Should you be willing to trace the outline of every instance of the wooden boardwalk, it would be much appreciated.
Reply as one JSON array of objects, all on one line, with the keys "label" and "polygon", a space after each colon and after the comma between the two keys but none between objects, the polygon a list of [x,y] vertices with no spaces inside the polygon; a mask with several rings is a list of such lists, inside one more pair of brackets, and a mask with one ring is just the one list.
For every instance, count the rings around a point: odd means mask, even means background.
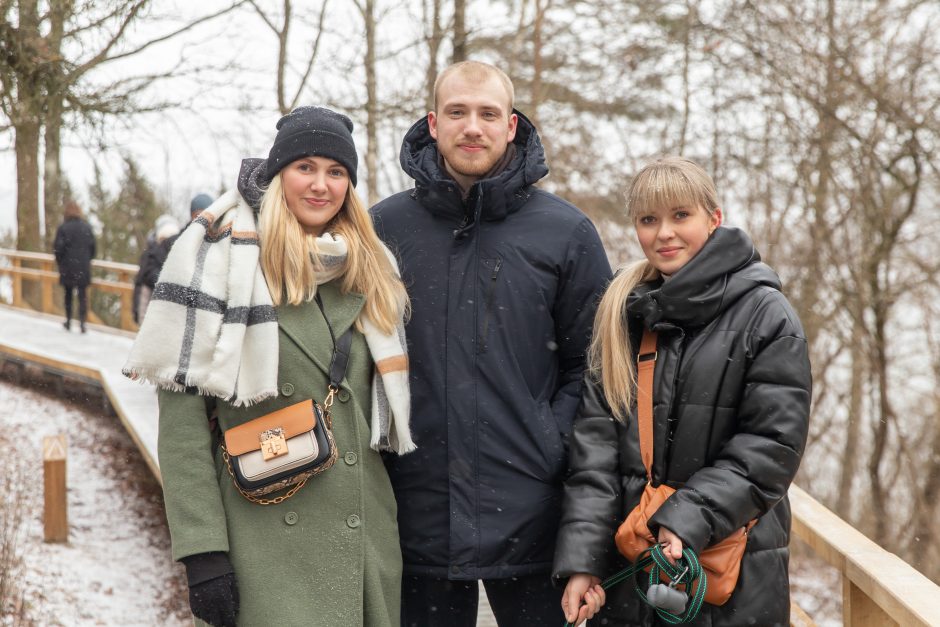
[{"label": "wooden boardwalk", "polygon": [[122,375],[121,370],[133,341],[133,334],[89,324],[87,334],[82,334],[73,326],[71,333],[65,330],[60,317],[0,305],[0,358],[34,365],[62,376],[101,386],[115,412],[140,450],[142,455],[156,477],[160,479],[157,457],[157,400],[153,387],[134,382]]}]

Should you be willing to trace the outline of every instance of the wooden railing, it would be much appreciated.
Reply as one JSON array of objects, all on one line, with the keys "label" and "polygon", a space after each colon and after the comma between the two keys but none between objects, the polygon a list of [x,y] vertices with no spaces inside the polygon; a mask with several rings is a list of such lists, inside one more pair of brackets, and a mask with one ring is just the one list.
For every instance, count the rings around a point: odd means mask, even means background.
[{"label": "wooden railing", "polygon": [[[10,276],[12,283],[12,300],[8,303],[17,308],[36,309],[44,313],[65,315],[61,305],[61,297],[56,294],[59,276],[53,254],[24,252],[7,249],[0,249],[0,276]],[[127,331],[137,331],[137,326],[133,320],[133,282],[138,270],[137,265],[97,260],[92,260],[92,279],[89,290],[89,321],[99,324],[108,324]],[[101,316],[91,307],[92,295],[96,292],[110,293],[118,295],[119,315],[116,321],[109,323],[112,316]],[[28,283],[38,284],[38,299],[27,300],[24,296],[24,286]]]},{"label": "wooden railing", "polygon": [[940,626],[940,587],[894,554],[888,552],[794,485],[789,492],[793,515],[793,534],[811,548],[814,553],[842,574],[843,625],[854,627],[915,627]]}]

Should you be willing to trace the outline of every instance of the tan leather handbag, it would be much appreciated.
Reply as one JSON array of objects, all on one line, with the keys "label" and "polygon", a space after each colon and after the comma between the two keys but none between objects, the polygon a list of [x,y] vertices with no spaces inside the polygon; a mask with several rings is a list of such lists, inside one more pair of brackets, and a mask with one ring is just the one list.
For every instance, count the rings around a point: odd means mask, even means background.
[{"label": "tan leather handbag", "polygon": [[[648,482],[641,497],[640,503],[631,511],[616,533],[615,541],[619,551],[631,562],[635,562],[641,553],[657,542],[648,527],[648,521],[665,501],[674,493],[675,489],[663,484],[653,488],[651,481],[653,454],[653,384],[656,355],[657,334],[645,328],[637,363],[637,387],[638,425],[641,457],[647,472]],[[698,557],[701,565],[707,576],[705,602],[714,605],[723,605],[730,597],[736,586],[747,541],[747,533],[756,522],[756,518],[720,542],[704,549]]]}]

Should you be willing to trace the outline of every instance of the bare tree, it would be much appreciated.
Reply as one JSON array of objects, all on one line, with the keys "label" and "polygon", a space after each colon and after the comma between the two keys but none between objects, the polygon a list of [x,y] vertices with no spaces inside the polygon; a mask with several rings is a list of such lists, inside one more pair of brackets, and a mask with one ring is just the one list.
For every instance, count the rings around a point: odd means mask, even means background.
[{"label": "bare tree", "polygon": [[[325,0],[320,7],[313,39],[309,46],[305,66],[298,79],[292,97],[287,95],[288,70],[290,66],[289,39],[293,13],[292,0],[282,0],[281,14],[277,17],[270,15],[254,0],[247,0],[262,21],[274,34],[278,42],[278,53],[276,71],[276,84],[277,104],[281,115],[285,115],[296,107],[301,96],[307,87],[319,52],[329,0]],[[279,23],[275,22],[280,17]]]},{"label": "bare tree", "polygon": [[[749,209],[758,211],[771,232],[787,232],[774,251],[775,267],[788,277],[787,287],[803,319],[812,347],[815,380],[814,431],[827,437],[814,439],[805,463],[819,476],[836,475],[836,481],[818,484],[818,494],[882,545],[915,560],[903,529],[924,519],[918,510],[910,516],[887,514],[899,502],[917,502],[926,485],[936,480],[914,469],[925,459],[921,447],[935,441],[933,412],[904,393],[905,365],[898,362],[901,347],[910,347],[912,359],[925,366],[925,335],[909,326],[907,319],[924,316],[925,306],[913,307],[907,295],[923,289],[937,269],[937,239],[920,233],[937,196],[938,164],[929,146],[940,140],[938,42],[933,24],[940,16],[928,2],[900,0],[861,6],[836,0],[816,4],[757,2],[727,2],[714,21],[703,25],[725,44],[713,63],[737,81],[726,80],[727,103],[764,104],[764,132],[755,134],[753,126],[736,130],[727,111],[722,115],[728,146],[732,144]],[[771,151],[762,147],[773,137]],[[940,568],[926,574],[940,577]]]},{"label": "bare tree", "polygon": [[[88,79],[91,74],[105,64],[135,55],[158,43],[168,40],[200,24],[232,10],[245,1],[240,0],[219,11],[192,21],[175,30],[126,49],[121,49],[131,27],[149,4],[149,0],[122,0],[116,3],[93,0],[79,4],[68,0],[9,0],[0,5],[0,85],[0,109],[14,129],[17,160],[17,247],[24,250],[42,250],[39,214],[40,138],[45,133],[45,162],[49,167],[43,195],[55,207],[64,187],[58,164],[63,120],[65,115],[86,116],[134,113],[152,108],[135,104],[135,97],[155,80],[166,77],[169,73],[142,75],[122,79],[102,88],[94,88]],[[71,51],[74,56],[66,57],[65,50]],[[51,213],[45,223],[50,227]],[[96,48],[88,42],[100,42]],[[10,20],[15,10],[17,20]]]}]

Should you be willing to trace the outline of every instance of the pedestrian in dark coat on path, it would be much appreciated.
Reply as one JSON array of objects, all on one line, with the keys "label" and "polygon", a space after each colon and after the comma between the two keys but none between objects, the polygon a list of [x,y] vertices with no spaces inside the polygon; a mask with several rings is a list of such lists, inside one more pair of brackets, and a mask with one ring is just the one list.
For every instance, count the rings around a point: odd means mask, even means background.
[{"label": "pedestrian in dark coat on path", "polygon": [[80,332],[85,333],[88,307],[87,288],[91,280],[91,262],[96,253],[96,245],[94,235],[90,225],[83,218],[82,210],[74,200],[69,200],[64,207],[65,221],[58,227],[54,241],[54,252],[60,275],[60,283],[64,289],[64,304],[66,319],[62,325],[69,331],[72,317],[72,303],[73,291],[78,292]]},{"label": "pedestrian in dark coat on path", "polygon": [[645,326],[658,332],[653,393],[653,486],[665,483],[677,490],[649,521],[649,530],[665,546],[666,555],[678,559],[686,546],[698,553],[757,519],[748,536],[737,587],[724,606],[704,605],[694,625],[789,625],[788,547],[791,518],[786,492],[799,467],[807,436],[811,391],[811,376],[806,340],[797,315],[781,292],[778,276],[763,262],[746,233],[723,225],[713,181],[697,164],[671,156],[645,167],[633,181],[628,196],[628,211],[647,259],[619,273],[603,298],[595,323],[591,365],[572,435],[571,463],[554,566],[555,578],[569,578],[564,605],[569,620],[594,617],[590,625],[664,625],[638,597],[630,581],[609,592],[607,607],[597,613],[605,598],[599,581],[626,566],[614,543],[615,531],[638,502],[648,479],[640,457],[635,397],[637,349]]},{"label": "pedestrian in dark coat on path", "polygon": [[[392,256],[376,235],[368,213],[355,192],[357,156],[348,117],[320,107],[302,107],[281,118],[268,158],[244,160],[237,189],[223,195],[185,228],[170,251],[124,373],[159,385],[159,460],[174,559],[185,563],[191,608],[199,624],[256,626],[271,625],[399,627],[401,566],[394,495],[379,451],[404,454],[414,448],[408,432],[409,393],[402,325],[408,302]],[[332,398],[331,421],[320,416],[334,436],[338,461],[325,471],[266,496],[267,504],[249,498],[235,485],[222,440],[229,431],[263,416],[278,422],[277,411],[311,399],[326,407]],[[346,355],[345,375],[336,389],[330,390],[336,353]],[[265,429],[286,436],[285,447],[296,446],[288,427]]]},{"label": "pedestrian in dark coat on path", "polygon": [[567,464],[567,440],[580,392],[583,364],[596,302],[610,275],[609,263],[592,222],[576,207],[533,185],[549,172],[535,127],[512,107],[512,83],[496,67],[470,62],[449,67],[437,80],[435,109],[408,131],[401,150],[401,166],[415,181],[415,189],[387,198],[372,209],[379,234],[398,256],[414,309],[407,330],[412,367],[413,423],[417,453],[386,460],[397,498],[405,577],[403,581],[403,625],[460,627],[476,625],[478,580],[482,580],[500,626],[561,624],[560,590],[552,588],[550,573],[560,507],[561,483]]}]

